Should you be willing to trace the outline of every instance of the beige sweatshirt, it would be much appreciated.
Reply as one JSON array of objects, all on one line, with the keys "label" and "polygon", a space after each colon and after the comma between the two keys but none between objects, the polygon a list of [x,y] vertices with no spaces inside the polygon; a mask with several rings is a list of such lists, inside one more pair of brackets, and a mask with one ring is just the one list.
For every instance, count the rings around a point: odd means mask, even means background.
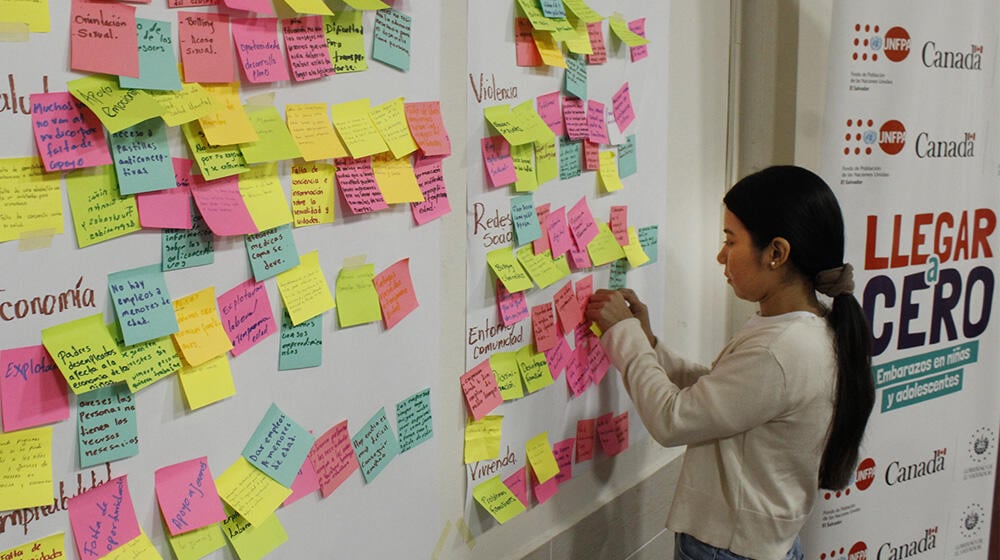
[{"label": "beige sweatshirt", "polygon": [[658,343],[654,351],[636,319],[629,319],[612,326],[600,339],[611,361],[622,372],[625,386],[650,434],[663,446],[688,445],[666,527],[674,531],[687,533],[707,543],[753,559],[783,559],[811,510],[817,491],[819,465],[832,412],[836,367],[833,334],[825,319],[806,312],[796,312],[772,317],[753,317],[722,350],[710,369],[687,361]]}]

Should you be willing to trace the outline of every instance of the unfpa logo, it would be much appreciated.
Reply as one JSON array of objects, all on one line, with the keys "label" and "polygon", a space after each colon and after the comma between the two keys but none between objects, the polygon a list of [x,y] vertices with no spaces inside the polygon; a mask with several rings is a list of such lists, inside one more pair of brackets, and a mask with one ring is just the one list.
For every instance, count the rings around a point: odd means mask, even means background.
[{"label": "unfpa logo", "polygon": [[887,155],[895,155],[901,152],[906,142],[906,129],[902,122],[894,119],[887,121],[880,125],[878,129],[874,128],[875,124],[872,119],[847,119],[846,124],[847,130],[844,137],[845,145],[843,152],[844,156],[853,155],[872,155],[875,145]]},{"label": "unfpa logo", "polygon": [[883,56],[892,62],[901,62],[910,54],[911,39],[905,28],[894,25],[882,34],[882,26],[875,24],[867,24],[855,23],[854,30],[852,60],[856,61],[873,62],[877,61]]},{"label": "unfpa logo", "polygon": [[843,547],[826,552],[822,552],[819,557],[819,560],[867,560],[867,545],[861,541],[857,541],[848,551]]}]

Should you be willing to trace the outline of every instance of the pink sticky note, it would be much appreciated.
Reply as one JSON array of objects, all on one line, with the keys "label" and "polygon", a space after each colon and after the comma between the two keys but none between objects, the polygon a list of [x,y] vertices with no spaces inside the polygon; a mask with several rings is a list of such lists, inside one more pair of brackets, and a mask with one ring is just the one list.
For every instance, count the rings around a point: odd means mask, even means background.
[{"label": "pink sticky note", "polygon": [[429,156],[448,156],[451,152],[450,140],[441,114],[439,100],[430,102],[412,102],[404,104],[404,111],[411,134],[423,154]]},{"label": "pink sticky note", "polygon": [[548,366],[553,379],[558,379],[569,363],[574,357],[572,352],[564,337],[559,337],[555,347],[545,351],[545,355]]},{"label": "pink sticky note", "polygon": [[272,15],[274,12],[271,0],[224,0],[224,4],[228,7],[234,9],[248,11],[270,15]]},{"label": "pink sticky note", "polygon": [[[630,47],[630,56],[633,63],[647,57],[648,53],[647,45],[642,45],[635,47]],[[628,28],[638,35],[645,37],[645,18],[641,18],[628,22]]]},{"label": "pink sticky note", "polygon": [[583,167],[585,170],[592,171],[600,169],[599,152],[599,145],[588,140],[583,140],[582,144],[584,161]]},{"label": "pink sticky note", "polygon": [[178,8],[197,7],[213,5],[217,5],[220,0],[167,0],[168,8]]},{"label": "pink sticky note", "polygon": [[575,462],[579,463],[585,461],[592,459],[595,445],[596,425],[596,419],[586,419],[577,421],[577,429],[575,441],[576,447],[576,457]]},{"label": "pink sticky note", "polygon": [[581,309],[581,313],[584,313],[590,297],[593,293],[593,275],[589,274],[576,282],[575,290],[577,299]]},{"label": "pink sticky note", "polygon": [[190,12],[180,11],[178,15],[178,32],[185,82],[230,83],[236,80],[230,32],[229,15],[210,12]]},{"label": "pink sticky note", "polygon": [[593,100],[588,100],[587,111],[588,134],[586,139],[595,144],[610,144],[610,140],[608,136],[605,114],[605,107],[603,103]]},{"label": "pink sticky note", "polygon": [[281,505],[287,506],[312,493],[319,490],[319,482],[314,468],[311,461],[307,460],[301,466],[291,488],[292,493]]},{"label": "pink sticky note", "polygon": [[590,377],[593,384],[597,385],[601,383],[610,368],[610,361],[600,342],[592,341],[588,350],[588,368]]},{"label": "pink sticky note", "polygon": [[336,170],[335,175],[341,194],[353,214],[367,214],[388,208],[377,182],[372,166],[371,156],[367,156],[358,159],[348,158],[339,158],[335,159]]},{"label": "pink sticky note", "polygon": [[469,410],[476,421],[488,414],[503,402],[497,383],[488,359],[482,362],[461,376],[460,381]]},{"label": "pink sticky note", "polygon": [[171,535],[181,534],[224,520],[226,515],[209,467],[207,457],[198,458],[157,469],[154,476],[155,492],[165,523]]},{"label": "pink sticky note", "polygon": [[583,270],[591,267],[592,265],[589,255],[585,247],[581,248],[574,242],[569,251],[571,265],[574,269]]},{"label": "pink sticky note", "polygon": [[284,61],[284,56],[279,45],[277,29],[278,18],[242,18],[232,20],[232,34],[245,77],[251,83],[270,83],[289,80],[288,70]]},{"label": "pink sticky note", "polygon": [[191,201],[191,188],[192,181],[191,168],[194,161],[184,158],[172,158],[176,184],[176,188],[137,194],[136,199],[141,226],[145,228],[189,229],[193,227],[190,207]]},{"label": "pink sticky note", "polygon": [[587,24],[589,38],[593,53],[587,56],[587,63],[593,65],[604,64],[607,60],[607,56],[603,31],[603,21],[599,21]]},{"label": "pink sticky note", "polygon": [[233,345],[231,352],[234,358],[275,333],[277,329],[265,284],[250,278],[217,297],[217,301],[221,321]]},{"label": "pink sticky note", "polygon": [[598,229],[590,211],[585,197],[582,197],[567,213],[567,217],[569,228],[578,247],[586,247],[597,235]]},{"label": "pink sticky note", "polygon": [[522,467],[516,471],[511,475],[503,480],[504,485],[514,494],[523,505],[528,506],[527,485],[526,467]]},{"label": "pink sticky note", "polygon": [[350,437],[347,420],[344,420],[329,429],[315,441],[313,446],[308,455],[309,461],[312,465],[323,497],[327,497],[353,473],[360,467]]},{"label": "pink sticky note", "polygon": [[403,258],[375,276],[373,280],[374,286],[378,295],[386,330],[390,329],[419,306],[409,270],[409,258]]},{"label": "pink sticky note", "polygon": [[615,120],[620,132],[624,133],[627,128],[635,120],[635,115],[630,96],[629,82],[625,82],[622,86],[613,96],[613,112]]},{"label": "pink sticky note", "polygon": [[4,372],[0,377],[0,401],[2,408],[3,429],[7,432],[65,420],[69,417],[69,412],[66,382],[50,356],[42,345],[0,350],[0,371]]},{"label": "pink sticky note", "polygon": [[96,559],[104,556],[140,535],[141,530],[136,517],[127,482],[127,475],[123,475],[68,499],[67,510],[79,557],[83,559]]},{"label": "pink sticky note", "polygon": [[[539,255],[550,249],[550,245],[547,230],[541,236],[532,242],[534,254]],[[538,222],[543,228],[546,226],[547,217],[550,212],[550,203],[539,204],[535,209]]]},{"label": "pink sticky note", "polygon": [[610,228],[615,238],[622,247],[629,245],[627,214],[627,206],[616,205],[611,207],[610,220]]},{"label": "pink sticky note", "polygon": [[533,28],[528,18],[515,17],[515,24],[516,65],[520,67],[531,67],[542,66],[543,62],[532,34]]},{"label": "pink sticky note", "polygon": [[588,124],[588,117],[586,101],[582,99],[565,97],[563,100],[563,117],[567,134],[571,140],[582,140],[588,138],[589,133]]},{"label": "pink sticky note", "polygon": [[30,95],[32,125],[39,154],[47,171],[63,171],[101,165],[110,165],[112,161],[101,123],[89,108],[66,92],[52,92]]},{"label": "pink sticky note", "polygon": [[607,413],[597,418],[596,428],[598,439],[605,454],[612,456],[616,455],[627,449],[629,444],[628,439],[628,411],[614,418],[612,413]]},{"label": "pink sticky note", "polygon": [[326,42],[322,15],[314,15],[281,20],[284,41],[289,63],[292,69],[292,75],[296,81],[306,81],[320,78],[334,74],[334,70]]},{"label": "pink sticky note", "polygon": [[579,345],[573,350],[572,357],[567,365],[566,374],[566,382],[575,397],[580,395],[589,387],[591,380],[588,365],[588,347]]},{"label": "pink sticky note", "polygon": [[559,90],[548,94],[541,95],[536,98],[536,110],[538,114],[549,127],[557,137],[565,135],[565,127],[563,117],[562,109],[560,105],[561,96]]},{"label": "pink sticky note", "polygon": [[482,152],[487,173],[492,187],[500,187],[516,182],[517,176],[508,141],[501,135],[489,137],[481,139]]},{"label": "pink sticky note", "polygon": [[560,207],[551,211],[546,218],[545,225],[549,246],[552,252],[552,258],[557,259],[571,249],[573,244],[573,240],[569,231],[566,216],[565,207]]},{"label": "pink sticky note", "polygon": [[553,452],[557,463],[560,469],[555,478],[558,483],[561,484],[571,479],[572,477],[573,454],[575,446],[575,438],[569,438],[553,444]]},{"label": "pink sticky note", "polygon": [[538,483],[537,477],[533,471],[531,470],[532,490],[539,504],[545,503],[547,501],[558,492],[558,482],[555,477],[550,478],[549,480],[542,484]]},{"label": "pink sticky note", "polygon": [[518,322],[527,318],[529,314],[526,297],[524,292],[511,293],[507,291],[501,280],[496,280],[496,296],[499,315],[504,326],[510,326]]},{"label": "pink sticky note", "polygon": [[414,159],[414,171],[421,191],[424,197],[424,201],[411,203],[411,210],[415,221],[419,226],[452,212],[444,179],[442,163],[443,156],[425,156],[418,153]]},{"label": "pink sticky note", "polygon": [[138,38],[134,7],[116,3],[96,3],[73,0],[71,7],[70,21],[71,53],[71,69],[81,71],[108,74],[139,78]]},{"label": "pink sticky note", "polygon": [[536,352],[544,352],[556,346],[558,337],[555,326],[552,308],[552,303],[548,302],[531,307],[532,327]]},{"label": "pink sticky note", "polygon": [[554,294],[554,301],[562,332],[567,333],[572,332],[579,323],[583,322],[583,315],[573,287],[572,281],[569,281]]},{"label": "pink sticky note", "polygon": [[215,235],[222,236],[242,235],[258,232],[257,228],[241,195],[238,184],[238,175],[231,176],[209,181],[204,180],[201,176],[192,175],[192,184],[191,191],[198,209],[210,229]]}]

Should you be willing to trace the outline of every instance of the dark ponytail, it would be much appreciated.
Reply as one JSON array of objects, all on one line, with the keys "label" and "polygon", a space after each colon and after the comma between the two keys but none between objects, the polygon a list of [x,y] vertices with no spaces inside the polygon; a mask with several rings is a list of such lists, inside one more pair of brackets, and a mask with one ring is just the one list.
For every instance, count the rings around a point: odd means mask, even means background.
[{"label": "dark ponytail", "polygon": [[[796,166],[774,166],[750,175],[738,182],[724,197],[725,206],[745,225],[758,249],[763,249],[777,236],[789,241],[791,265],[815,285],[817,276],[836,270],[843,272],[844,226],[841,211],[835,196],[826,183],[811,171]],[[838,288],[832,294],[832,305],[826,317],[834,333],[834,344],[837,360],[837,373],[833,413],[820,465],[818,486],[827,489],[841,489],[849,484],[857,464],[859,448],[875,398],[871,364],[872,339],[869,324],[851,291]]]}]

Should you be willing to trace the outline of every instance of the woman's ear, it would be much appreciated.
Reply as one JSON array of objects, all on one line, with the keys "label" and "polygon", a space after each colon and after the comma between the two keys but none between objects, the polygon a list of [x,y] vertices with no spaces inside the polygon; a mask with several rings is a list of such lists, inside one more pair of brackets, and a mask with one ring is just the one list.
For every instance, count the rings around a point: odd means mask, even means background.
[{"label": "woman's ear", "polygon": [[765,254],[768,260],[768,264],[770,268],[775,269],[786,263],[790,258],[790,254],[791,248],[789,243],[784,237],[775,237],[770,243],[766,249]]}]

